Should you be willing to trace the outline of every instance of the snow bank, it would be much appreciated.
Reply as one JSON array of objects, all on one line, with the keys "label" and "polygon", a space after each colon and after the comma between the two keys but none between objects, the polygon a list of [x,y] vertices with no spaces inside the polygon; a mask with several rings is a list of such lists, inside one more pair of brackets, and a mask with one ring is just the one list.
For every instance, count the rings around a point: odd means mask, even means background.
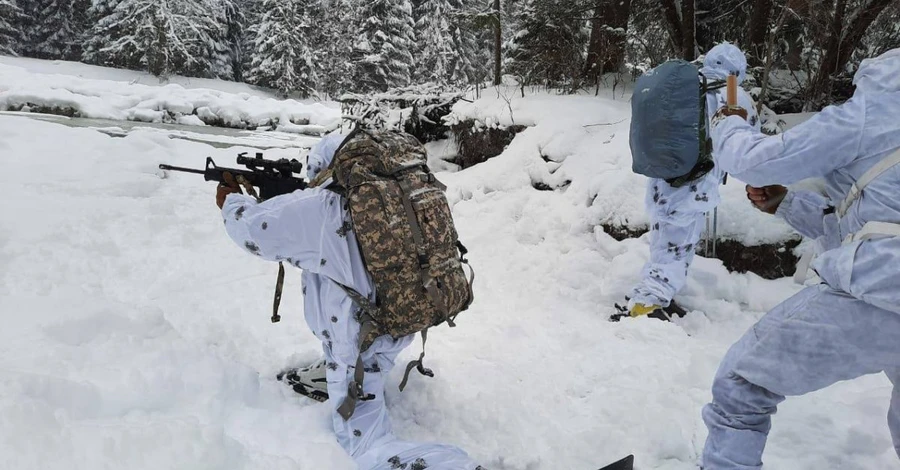
[{"label": "snow bank", "polygon": [[[57,60],[45,60],[22,57],[0,56],[0,64],[18,67],[34,74],[55,75],[65,75],[85,79],[112,81],[151,86],[160,86],[160,79],[150,73],[130,70],[104,67],[76,62]],[[179,76],[175,75],[166,79],[166,83],[179,85],[186,89],[209,89],[234,94],[244,93],[262,98],[276,98],[275,93],[268,89],[243,83],[221,80]]]},{"label": "snow bank", "polygon": [[[29,111],[92,118],[149,122],[167,122],[196,125],[202,124],[236,128],[255,128],[263,126],[311,126],[301,129],[307,132],[320,132],[335,129],[340,125],[340,111],[335,104],[307,103],[290,100],[278,100],[259,92],[249,92],[250,87],[221,81],[190,79],[194,86],[207,84],[228,90],[184,86],[185,79],[176,77],[167,84],[146,85],[146,76],[134,72],[118,71],[88,66],[88,78],[70,74],[79,72],[83,69],[70,63],[61,64],[57,74],[52,62],[6,58],[0,59],[0,110]],[[138,74],[137,79],[128,81],[122,79]]]},{"label": "snow bank", "polygon": [[[632,172],[629,142],[630,110],[630,92],[626,90],[613,94],[607,91],[598,96],[589,95],[563,96],[545,92],[526,93],[524,99],[515,88],[485,89],[481,98],[472,102],[461,101],[456,104],[450,119],[454,122],[474,120],[476,125],[489,126],[527,125],[532,127],[517,135],[503,154],[475,167],[467,181],[456,189],[462,193],[502,191],[534,186],[564,190],[568,205],[581,214],[578,230],[586,230],[602,224],[622,226],[632,229],[646,228],[648,220],[644,210],[644,201],[647,178]],[[743,183],[730,177],[728,183],[721,189],[723,201],[719,208],[719,236],[749,245],[780,242],[797,237],[785,222],[757,211],[747,202]]]},{"label": "snow bank", "polygon": [[[301,398],[273,378],[278,369],[318,358],[322,347],[303,324],[299,274],[287,272],[280,324],[268,322],[276,267],[239,251],[225,236],[214,200],[215,186],[196,175],[170,173],[164,180],[155,167],[159,162],[198,167],[208,155],[223,163],[244,149],[223,150],[140,131],[121,138],[12,116],[0,116],[0,185],[6,189],[0,229],[0,468],[45,470],[144,469],[355,469],[333,438],[328,405]],[[477,272],[474,305],[457,319],[458,328],[437,327],[429,335],[427,365],[437,372],[432,380],[414,375],[402,395],[396,388],[404,371],[398,366],[388,379],[387,400],[396,433],[404,438],[458,444],[492,470],[593,469],[633,452],[641,470],[694,470],[706,432],[699,418],[716,368],[726,348],[766,311],[798,289],[787,280],[765,281],[754,275],[729,274],[717,260],[697,259],[681,302],[693,312],[673,325],[647,319],[612,324],[605,319],[636,279],[647,254],[646,238],[617,242],[591,226],[600,216],[596,205],[613,206],[618,193],[603,184],[641,193],[640,181],[627,179],[620,126],[563,129],[554,119],[617,120],[626,103],[565,99],[573,116],[553,97],[536,97],[530,108],[536,122],[503,156],[468,170],[437,175],[448,184],[457,228]],[[884,418],[892,389],[884,376],[869,376],[781,404],[765,457],[768,468],[797,470],[898,468]],[[530,186],[532,175],[556,183],[560,173],[574,181],[566,191],[537,191]],[[551,158],[566,157],[554,175],[535,147],[538,143]],[[417,357],[420,350],[412,346],[397,359],[399,365]],[[267,152],[271,158],[297,157],[297,149]],[[553,119],[540,119],[541,103]]]}]

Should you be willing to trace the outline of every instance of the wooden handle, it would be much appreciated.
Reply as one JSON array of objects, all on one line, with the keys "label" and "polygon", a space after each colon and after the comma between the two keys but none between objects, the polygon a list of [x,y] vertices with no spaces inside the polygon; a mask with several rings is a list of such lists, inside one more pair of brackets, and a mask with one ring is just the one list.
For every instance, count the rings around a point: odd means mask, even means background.
[{"label": "wooden handle", "polygon": [[730,108],[734,108],[738,107],[737,94],[738,87],[737,76],[733,75],[729,75],[726,80],[727,90],[727,106]]}]

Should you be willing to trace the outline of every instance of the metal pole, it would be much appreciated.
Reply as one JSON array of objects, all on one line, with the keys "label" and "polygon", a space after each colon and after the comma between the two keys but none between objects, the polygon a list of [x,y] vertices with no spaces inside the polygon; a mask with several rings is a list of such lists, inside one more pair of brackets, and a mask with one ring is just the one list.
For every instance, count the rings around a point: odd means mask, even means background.
[{"label": "metal pole", "polygon": [[717,223],[718,217],[717,208],[715,208],[713,212],[712,238],[712,257],[715,258],[717,253],[716,247],[717,243]]}]

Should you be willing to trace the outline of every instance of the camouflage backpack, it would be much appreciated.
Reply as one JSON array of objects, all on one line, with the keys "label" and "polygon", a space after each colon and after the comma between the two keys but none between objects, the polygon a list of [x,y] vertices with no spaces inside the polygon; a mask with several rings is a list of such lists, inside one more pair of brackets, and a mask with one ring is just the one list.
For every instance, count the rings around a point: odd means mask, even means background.
[{"label": "camouflage backpack", "polygon": [[[345,196],[353,226],[368,271],[374,281],[376,296],[375,303],[349,288],[343,287],[360,307],[360,354],[378,337],[387,334],[394,338],[422,332],[423,350],[418,360],[409,363],[400,386],[402,392],[413,366],[423,375],[433,376],[433,372],[423,367],[424,347],[428,328],[446,322],[452,327],[456,316],[470,305],[473,299],[472,284],[474,272],[468,279],[461,264],[467,264],[465,247],[459,242],[448,203],[444,194],[445,188],[427,168],[426,151],[416,138],[406,133],[383,131],[366,131],[358,129],[349,135],[337,150],[329,168],[320,173],[309,186],[324,186]],[[363,394],[364,365],[359,357],[346,399],[338,410],[345,420],[352,416],[357,401],[370,399]]]}]

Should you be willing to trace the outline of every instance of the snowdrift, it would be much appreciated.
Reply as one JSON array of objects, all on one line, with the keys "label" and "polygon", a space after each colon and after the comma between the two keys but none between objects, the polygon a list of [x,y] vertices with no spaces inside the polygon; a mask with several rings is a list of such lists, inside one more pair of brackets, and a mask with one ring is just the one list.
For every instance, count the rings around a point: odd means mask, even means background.
[{"label": "snowdrift", "polygon": [[[452,124],[472,120],[480,129],[523,125],[529,127],[514,138],[505,152],[478,167],[468,181],[490,190],[506,190],[528,186],[563,191],[575,210],[582,212],[582,228],[606,225],[639,234],[646,230],[648,221],[643,209],[647,178],[632,172],[628,137],[630,122],[630,90],[614,93],[606,91],[600,96],[587,95],[561,96],[545,92],[528,93],[523,99],[516,88],[484,90],[481,98],[470,103],[462,101],[456,104],[449,119]],[[744,245],[754,245],[778,243],[798,238],[789,226],[780,220],[761,213],[748,204],[742,182],[731,178],[722,189],[723,202],[719,208],[719,237],[737,241]],[[463,184],[456,190],[470,192],[471,186]]]},{"label": "snowdrift", "polygon": [[337,128],[340,124],[340,110],[333,106],[317,103],[280,100],[246,85],[220,81],[174,77],[165,84],[160,84],[158,79],[142,73],[108,69],[66,62],[0,57],[0,111],[27,111],[79,117],[134,121],[176,123],[187,125],[208,125],[243,129],[269,126],[283,131],[319,134]]}]

